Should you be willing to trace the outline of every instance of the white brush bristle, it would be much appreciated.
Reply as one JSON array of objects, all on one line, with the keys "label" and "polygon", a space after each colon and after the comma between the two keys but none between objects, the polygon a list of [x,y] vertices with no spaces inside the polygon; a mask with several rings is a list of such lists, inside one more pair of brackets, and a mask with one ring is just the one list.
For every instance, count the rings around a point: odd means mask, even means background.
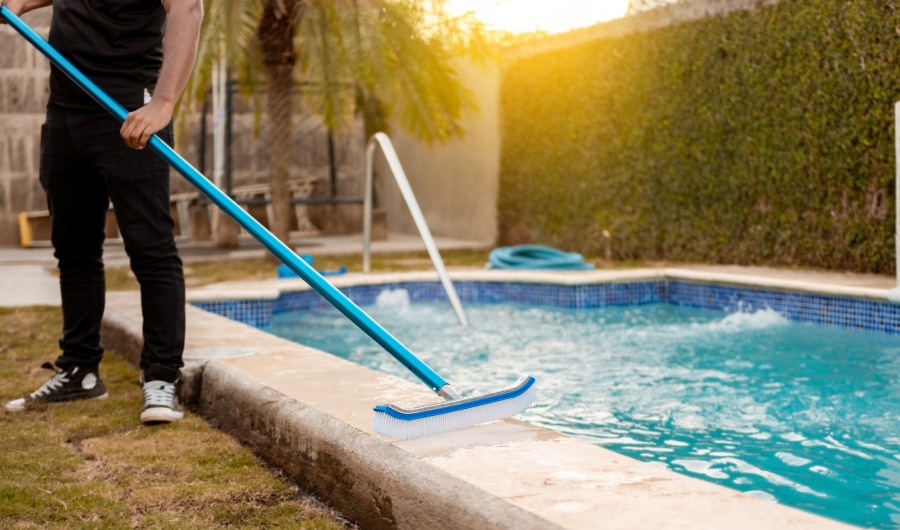
[{"label": "white brush bristle", "polygon": [[536,389],[533,384],[527,391],[516,397],[467,409],[455,411],[414,420],[403,420],[395,418],[384,412],[375,412],[373,431],[391,438],[405,440],[462,429],[471,426],[508,417],[517,414],[530,406],[536,399]]}]

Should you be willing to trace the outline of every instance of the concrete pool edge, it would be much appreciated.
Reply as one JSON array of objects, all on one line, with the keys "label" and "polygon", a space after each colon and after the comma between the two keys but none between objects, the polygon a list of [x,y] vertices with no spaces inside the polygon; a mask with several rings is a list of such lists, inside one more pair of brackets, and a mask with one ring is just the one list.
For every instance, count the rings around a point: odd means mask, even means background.
[{"label": "concrete pool edge", "polygon": [[[437,400],[423,387],[371,371],[321,352],[277,338],[249,326],[188,307],[186,393],[199,413],[245,442],[289,476],[367,528],[597,528],[599,523],[608,528],[842,528],[840,523],[749,496],[643,462],[515,420],[496,422],[449,434],[404,442],[392,441],[370,432],[371,406],[377,403],[421,404]],[[140,347],[140,305],[137,293],[110,293],[104,324],[104,345],[133,357]]]}]

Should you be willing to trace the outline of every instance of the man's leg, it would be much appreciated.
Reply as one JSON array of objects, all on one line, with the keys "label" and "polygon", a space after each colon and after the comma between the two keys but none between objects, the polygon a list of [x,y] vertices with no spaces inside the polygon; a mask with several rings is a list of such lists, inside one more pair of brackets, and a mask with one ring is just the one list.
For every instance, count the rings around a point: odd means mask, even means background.
[{"label": "man's leg", "polygon": [[100,342],[100,327],[105,305],[105,282],[102,255],[105,222],[109,203],[105,180],[92,169],[79,150],[76,137],[79,133],[70,129],[70,113],[64,109],[50,108],[42,132],[40,179],[47,196],[52,226],[51,238],[58,262],[63,316],[63,334],[60,344],[62,353],[56,361],[57,366],[66,367],[76,365],[95,367],[101,362],[103,352]]},{"label": "man's leg", "polygon": [[[136,150],[127,147],[118,135],[118,123],[111,130],[101,126],[107,137],[94,158],[96,166],[105,177],[116,214],[117,221],[133,271],[141,287],[144,345],[141,354],[140,367],[143,371],[145,386],[145,410],[141,417],[145,422],[170,421],[181,418],[181,410],[171,411],[165,404],[174,399],[175,383],[179,380],[183,354],[185,327],[185,290],[182,263],[177,250],[174,237],[174,223],[169,212],[169,166],[150,149]],[[164,140],[171,140],[171,127],[159,133]],[[147,385],[152,382],[158,382],[150,392]],[[148,407],[161,409],[148,412]]]},{"label": "man's leg", "polygon": [[102,258],[105,219],[108,206],[107,190],[103,178],[92,170],[77,144],[77,131],[73,135],[69,111],[51,106],[42,129],[40,179],[46,193],[51,217],[53,243],[60,273],[60,284],[63,318],[63,334],[59,342],[62,352],[53,364],[45,363],[44,367],[56,372],[43,386],[26,397],[8,402],[4,408],[11,411],[23,410],[34,402],[56,402],[80,399],[106,398],[107,393],[97,371],[104,352],[100,345],[100,326],[104,309],[105,285]]}]

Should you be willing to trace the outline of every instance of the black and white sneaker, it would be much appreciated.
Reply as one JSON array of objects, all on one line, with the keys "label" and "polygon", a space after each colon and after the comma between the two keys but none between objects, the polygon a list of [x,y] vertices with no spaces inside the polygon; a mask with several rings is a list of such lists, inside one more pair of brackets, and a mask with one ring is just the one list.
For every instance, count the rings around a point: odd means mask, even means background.
[{"label": "black and white sneaker", "polygon": [[44,385],[28,396],[8,402],[5,406],[6,411],[18,412],[24,410],[37,403],[50,403],[89,399],[104,399],[109,396],[100,378],[96,367],[73,366],[68,368],[60,368],[49,362],[45,362],[41,367],[56,372]]},{"label": "black and white sneaker", "polygon": [[141,379],[144,395],[144,403],[140,418],[142,423],[148,424],[165,423],[181,420],[184,415],[183,409],[179,402],[177,394],[177,387],[179,371],[162,365],[151,365],[142,375]]}]

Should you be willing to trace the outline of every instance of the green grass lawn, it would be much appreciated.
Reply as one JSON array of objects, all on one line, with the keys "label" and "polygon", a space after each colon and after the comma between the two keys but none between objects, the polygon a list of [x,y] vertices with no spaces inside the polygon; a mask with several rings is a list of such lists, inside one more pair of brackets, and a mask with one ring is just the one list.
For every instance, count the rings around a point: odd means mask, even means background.
[{"label": "green grass lawn", "polygon": [[[0,412],[0,528],[219,528],[223,527],[337,529],[345,527],[332,513],[258,461],[247,448],[188,411],[183,421],[167,425],[147,427],[138,422],[142,399],[138,370],[109,351],[99,371],[111,397],[107,399],[48,405],[21,413]],[[52,374],[39,365],[56,357],[61,323],[59,308],[31,307],[0,310],[0,399],[4,403],[39,388]]]}]

